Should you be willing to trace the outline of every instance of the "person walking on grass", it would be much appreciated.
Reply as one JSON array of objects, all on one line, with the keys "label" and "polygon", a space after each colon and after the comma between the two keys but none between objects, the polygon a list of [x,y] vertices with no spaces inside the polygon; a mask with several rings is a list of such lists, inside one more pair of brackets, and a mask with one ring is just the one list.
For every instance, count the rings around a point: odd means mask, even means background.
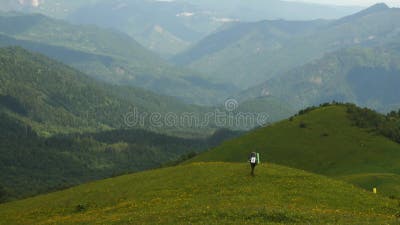
[{"label": "person walking on grass", "polygon": [[260,162],[259,153],[253,152],[251,154],[250,152],[249,161],[249,162],[251,166],[251,175],[254,176],[254,170],[257,164],[258,165]]}]

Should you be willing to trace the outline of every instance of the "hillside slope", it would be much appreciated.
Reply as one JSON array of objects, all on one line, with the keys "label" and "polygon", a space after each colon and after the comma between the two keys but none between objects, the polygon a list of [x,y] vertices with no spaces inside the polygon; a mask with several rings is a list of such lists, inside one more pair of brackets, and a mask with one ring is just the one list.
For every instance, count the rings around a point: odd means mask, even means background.
[{"label": "hillside slope", "polygon": [[8,201],[23,198],[53,191],[95,180],[102,179],[117,175],[157,168],[165,164],[174,165],[202,150],[217,146],[222,141],[239,134],[225,130],[220,130],[208,138],[182,138],[136,129],[124,129],[86,133],[78,133],[63,135],[58,134],[51,137],[43,137],[37,134],[30,125],[0,110],[0,202]]},{"label": "hillside slope", "polygon": [[182,138],[164,135],[142,130],[117,130],[79,134],[57,135],[45,138],[37,134],[30,125],[0,110],[0,202],[13,200],[61,189],[86,182],[106,178],[120,174],[155,168],[175,160],[181,159],[183,155],[193,154],[216,145],[223,139],[229,138],[231,134],[226,132],[210,138]]},{"label": "hillside slope", "polygon": [[[49,132],[67,132],[71,129],[78,129],[79,131],[127,127],[124,116],[135,108],[139,112],[157,112],[161,113],[172,112],[176,113],[183,112],[198,112],[203,108],[185,104],[174,98],[159,95],[136,88],[114,86],[97,81],[69,67],[41,55],[32,53],[20,48],[0,48],[0,107],[7,110],[20,118],[28,118],[34,127]],[[62,130],[57,130],[57,127],[62,127]]]},{"label": "hillside slope", "polygon": [[348,184],[305,172],[271,164],[258,167],[256,177],[250,177],[247,164],[221,163],[197,163],[119,177],[87,184],[67,190],[24,200],[0,205],[0,225],[27,224],[179,224],[361,224],[390,224],[396,221],[395,215],[399,209],[395,201],[366,192]]},{"label": "hillside slope", "polygon": [[[101,179],[122,173],[138,171],[157,167],[172,160],[177,160],[183,155],[201,151],[217,144],[222,140],[230,137],[231,131],[220,131],[209,139],[206,139],[217,129],[206,126],[200,128],[178,122],[168,125],[161,122],[167,113],[178,116],[184,113],[191,113],[200,115],[208,110],[201,107],[185,104],[174,98],[162,96],[136,88],[116,86],[97,81],[69,67],[41,55],[32,53],[20,48],[0,48],[0,183],[1,201],[24,197],[97,179]],[[151,123],[150,112],[160,116],[161,125]],[[160,132],[170,134],[163,136]],[[159,133],[149,132],[150,129]],[[181,137],[168,136],[173,134]]]},{"label": "hillside slope", "polygon": [[[299,116],[262,128],[253,131],[243,136],[226,142],[211,151],[205,152],[190,161],[211,161],[242,162],[246,161],[249,153],[253,151],[260,152],[263,161],[276,163],[334,177],[341,177],[345,176],[351,181],[351,175],[355,179],[354,183],[361,184],[356,178],[361,175],[391,174],[393,179],[398,180],[400,172],[398,161],[400,157],[400,144],[369,130],[356,127],[349,117],[345,106],[325,106]],[[390,195],[400,196],[399,192],[389,192],[399,188],[399,183],[391,182],[398,187],[393,187],[389,190],[381,190]],[[368,188],[385,184],[381,182],[373,182],[368,185]]]}]

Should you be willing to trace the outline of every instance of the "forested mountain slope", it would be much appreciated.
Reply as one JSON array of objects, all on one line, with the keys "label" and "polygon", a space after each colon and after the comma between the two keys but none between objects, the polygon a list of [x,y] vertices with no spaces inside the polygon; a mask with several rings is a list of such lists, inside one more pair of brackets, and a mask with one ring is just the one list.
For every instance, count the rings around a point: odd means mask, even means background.
[{"label": "forested mountain slope", "polygon": [[63,21],[49,18],[39,14],[4,13],[0,13],[0,46],[11,46],[18,45],[33,51],[41,53],[67,64],[95,78],[115,84],[121,84],[144,88],[166,95],[178,97],[190,103],[208,104],[215,103],[222,100],[236,89],[231,85],[214,84],[203,79],[195,72],[170,65],[153,53],[143,47],[128,35],[114,30],[100,28],[93,26],[73,25]]}]

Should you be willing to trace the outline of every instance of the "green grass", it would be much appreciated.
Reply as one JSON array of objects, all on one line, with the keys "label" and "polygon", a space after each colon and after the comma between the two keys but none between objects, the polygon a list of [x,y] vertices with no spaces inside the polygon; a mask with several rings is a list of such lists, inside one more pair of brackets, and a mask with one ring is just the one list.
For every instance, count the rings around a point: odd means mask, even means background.
[{"label": "green grass", "polygon": [[368,190],[373,190],[373,188],[377,188],[378,193],[394,198],[399,199],[400,197],[399,192],[400,194],[400,175],[391,173],[367,173],[365,174],[357,174],[340,177],[341,179],[350,183],[356,184],[356,185]]},{"label": "green grass", "polygon": [[395,216],[400,209],[396,201],[368,192],[345,183],[302,171],[272,164],[264,164],[257,167],[255,178],[249,175],[249,165],[242,163],[196,163],[188,165],[180,166],[139,173],[82,185],[68,190],[10,203],[0,205],[0,225],[25,224],[128,224],[395,224]]},{"label": "green grass", "polygon": [[[190,161],[210,161],[243,162],[247,160],[248,155],[252,150],[261,153],[261,160],[275,163],[334,177],[338,177],[369,173],[387,173],[400,174],[400,166],[398,162],[400,156],[400,145],[384,137],[352,125],[352,121],[348,117],[345,106],[330,106],[317,109],[303,115],[262,128],[258,129],[243,136],[226,142],[216,148],[204,153]],[[400,184],[400,182],[392,181],[393,184]],[[398,195],[400,192],[396,191],[393,195]],[[371,181],[371,185],[379,185]],[[397,188],[390,190],[400,190]],[[302,123],[304,128],[300,127]]]}]

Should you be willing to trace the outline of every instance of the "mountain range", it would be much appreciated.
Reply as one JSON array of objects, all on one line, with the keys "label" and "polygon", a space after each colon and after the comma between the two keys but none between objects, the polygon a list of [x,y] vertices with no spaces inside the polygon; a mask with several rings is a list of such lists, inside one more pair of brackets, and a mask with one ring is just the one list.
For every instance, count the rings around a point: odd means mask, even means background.
[{"label": "mountain range", "polygon": [[178,115],[192,113],[199,116],[210,111],[206,108],[186,104],[174,98],[162,96],[137,88],[112,85],[94,79],[70,67],[39,54],[30,52],[18,47],[0,48],[0,189],[7,191],[7,200],[29,196],[75,185],[92,180],[105,178],[118,174],[154,168],[179,159],[187,154],[194,154],[216,145],[222,141],[240,133],[227,130],[219,130],[210,123],[203,127],[193,127],[193,125],[177,122],[168,127],[153,125],[150,115],[155,113],[160,122],[167,114]]},{"label": "mountain range", "polygon": [[101,29],[94,26],[87,26],[73,25],[60,20],[53,19],[37,14],[2,13],[0,24],[0,46],[9,46],[18,45],[33,51],[39,52],[69,65],[95,78],[116,84],[122,84],[149,89],[160,94],[178,97],[187,102],[202,104],[215,104],[217,100],[222,101],[224,97],[236,89],[232,86],[221,84],[215,84],[203,79],[195,72],[173,66],[166,62],[156,55],[143,47],[127,35],[120,32],[107,29]]},{"label": "mountain range", "polygon": [[385,112],[396,109],[399,105],[396,89],[398,71],[398,63],[400,28],[396,22],[400,17],[400,10],[396,8],[390,8],[384,4],[377,4],[369,8],[352,15],[335,20],[293,21],[277,20],[248,23],[239,23],[229,26],[207,37],[185,52],[176,56],[172,61],[209,76],[204,78],[214,82],[231,83],[245,90],[234,97],[241,101],[257,98],[270,97],[280,99],[281,103],[296,110],[309,106],[333,100],[345,102],[353,102],[360,105],[369,107]]},{"label": "mountain range", "polygon": [[184,65],[192,69],[203,72],[209,79],[220,82],[230,82],[241,88],[248,88],[302,65],[322,57],[326,53],[352,46],[375,46],[396,39],[398,34],[399,26],[396,22],[400,17],[400,9],[390,8],[383,4],[377,4],[367,9],[347,17],[335,20],[296,21],[272,20],[250,23],[236,23],[209,36],[184,52],[174,57],[173,61],[180,65]]},{"label": "mountain range", "polygon": [[[363,10],[356,7],[340,7],[272,0],[233,1],[153,0],[105,0],[77,1],[7,0],[0,10],[16,9],[0,14],[0,202],[14,201],[0,205],[0,224],[181,224],[395,224],[399,217],[400,181],[400,168],[397,162],[400,155],[400,95],[398,88],[400,75],[400,10],[381,3]],[[252,177],[246,163],[248,154],[254,151],[261,153],[261,163]]]},{"label": "mountain range", "polygon": [[259,0],[253,0],[249,2],[245,0],[224,0],[216,1],[206,0],[202,1],[188,0],[181,0],[181,1],[190,3],[198,6],[206,10],[216,11],[219,14],[226,17],[248,22],[253,21],[258,21],[268,19],[302,20],[327,19],[334,19],[349,15],[363,8],[355,6],[339,6],[300,2],[295,2],[276,0],[265,1]]},{"label": "mountain range", "polygon": [[400,49],[398,44],[393,43],[387,45],[373,48],[359,47],[350,48],[327,54],[321,58],[305,65],[291,70],[258,86],[249,89],[237,97],[245,99],[265,94],[273,96],[281,100],[295,109],[300,109],[306,106],[315,105],[325,102],[332,101],[351,102],[384,112],[400,108],[400,96],[398,90],[398,85],[400,81],[400,67],[399,63],[400,55]]},{"label": "mountain range", "polygon": [[250,5],[245,1],[240,0],[230,1],[195,1],[185,0],[169,1],[147,0],[120,0],[116,1],[104,0],[79,1],[75,0],[65,1],[67,0],[44,1],[40,0],[28,1],[7,0],[7,4],[3,4],[3,10],[15,10],[39,13],[81,24],[95,24],[101,27],[116,28],[130,35],[146,47],[165,57],[169,57],[179,52],[212,32],[222,25],[236,21],[254,21],[266,19],[279,19],[302,20],[325,18],[326,19],[338,18],[356,12],[360,7],[333,6],[290,2],[277,0],[271,1],[252,1]]},{"label": "mountain range", "polygon": [[[40,15],[34,15],[14,13],[3,14],[3,24],[1,28],[0,46],[19,45],[31,50],[39,52],[68,64],[93,77],[115,84],[126,84],[151,90],[160,94],[178,97],[186,102],[204,105],[218,105],[230,96],[235,96],[238,100],[258,102],[252,98],[262,98],[271,96],[285,103],[285,107],[297,110],[310,105],[332,100],[347,101],[385,111],[396,108],[397,101],[383,102],[384,94],[374,99],[359,99],[356,94],[365,92],[362,86],[353,87],[339,81],[325,82],[321,76],[311,75],[294,78],[294,74],[310,63],[322,63],[329,54],[339,54],[346,48],[388,48],[397,41],[399,25],[395,22],[400,15],[398,9],[388,7],[384,4],[378,4],[355,14],[334,20],[295,21],[279,20],[270,20],[258,22],[234,22],[219,28],[216,32],[206,37],[184,52],[175,56],[172,60],[180,66],[173,66],[145,48],[129,36],[118,31],[83,25],[74,25]],[[115,10],[125,10],[126,15],[136,15],[135,22],[147,17],[140,14],[130,14],[135,4],[150,9],[152,5],[163,5],[171,10],[177,10],[178,5],[195,4],[191,2],[149,2],[142,4],[138,1],[128,3],[124,2]],[[318,85],[322,82],[330,88],[335,84],[340,84],[342,90],[334,91],[322,91],[310,95],[310,87],[307,86],[294,92],[293,85],[289,80],[294,80],[299,83],[309,83]],[[99,13],[112,8],[112,2],[102,1],[93,3],[99,7]],[[357,62],[351,62],[347,71],[358,71]],[[179,23],[175,20],[162,19],[171,26]],[[96,21],[101,21],[87,13],[81,13]],[[264,105],[259,108],[271,108],[277,105]],[[117,20],[126,21],[123,14],[114,14],[122,16]],[[184,28],[175,31],[184,35]],[[379,51],[372,50],[369,54],[379,54]],[[196,5],[198,11],[205,6]],[[380,72],[381,67],[373,69]],[[325,76],[334,76],[324,72]],[[315,67],[322,68],[323,64]],[[200,39],[200,36],[191,40]]]}]

